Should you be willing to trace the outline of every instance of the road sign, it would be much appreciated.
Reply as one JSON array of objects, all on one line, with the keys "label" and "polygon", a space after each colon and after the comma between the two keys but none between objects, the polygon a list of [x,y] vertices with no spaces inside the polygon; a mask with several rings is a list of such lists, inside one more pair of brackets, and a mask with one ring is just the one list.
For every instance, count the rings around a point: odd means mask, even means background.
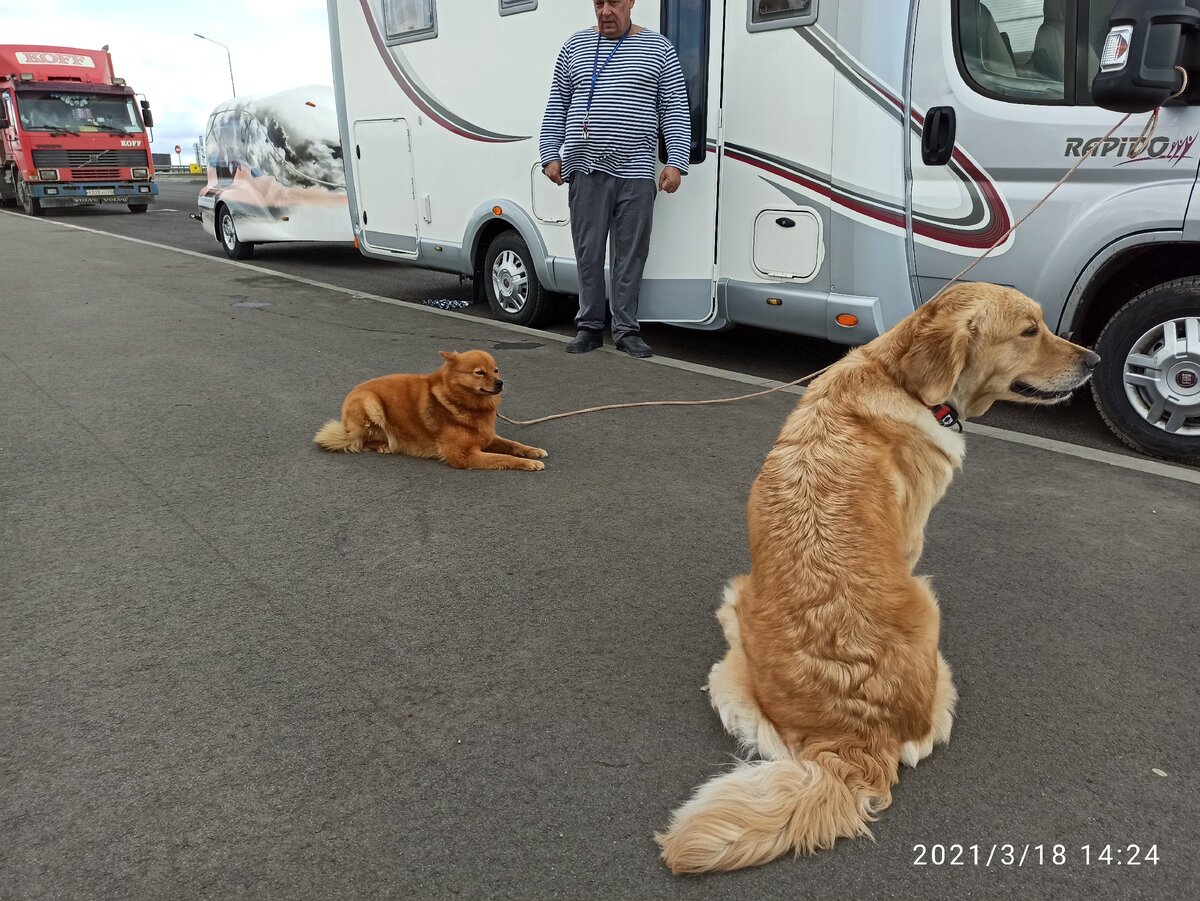
[{"label": "road sign", "polygon": [[181,146],[176,144],[174,149],[176,154],[180,154],[181,152]]}]

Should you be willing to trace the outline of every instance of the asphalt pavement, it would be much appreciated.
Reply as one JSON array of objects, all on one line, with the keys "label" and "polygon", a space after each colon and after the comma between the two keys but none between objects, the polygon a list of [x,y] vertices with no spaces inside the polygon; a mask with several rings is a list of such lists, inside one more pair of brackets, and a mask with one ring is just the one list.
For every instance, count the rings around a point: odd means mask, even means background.
[{"label": "asphalt pavement", "polygon": [[0,289],[0,686],[0,898],[568,898],[627,899],[1191,898],[1198,883],[1197,649],[1200,487],[1192,469],[1111,465],[976,432],[968,436],[967,465],[932,516],[920,571],[931,575],[943,607],[943,649],[962,695],[952,742],[903,776],[871,840],[841,841],[833,851],[732,874],[685,880],[668,875],[651,837],[692,788],[729,762],[734,751],[700,689],[723,644],[713,613],[724,580],[748,567],[744,514],[747,490],[795,398],[784,393],[728,406],[619,411],[501,432],[550,450],[545,473],[459,472],[432,461],[322,453],[310,439],[357,381],[386,372],[432,370],[439,351],[480,347],[496,354],[507,385],[503,412],[520,419],[604,402],[725,396],[746,390],[730,377],[604,351],[570,358],[559,335],[503,328],[489,320],[376,301],[207,256],[184,254],[41,220],[0,212],[0,245],[7,249]]},{"label": "asphalt pavement", "polygon": [[[751,374],[761,378],[789,382],[824,367],[841,356],[847,348],[821,340],[743,325],[724,332],[708,332],[655,323],[644,323],[642,332],[660,356]],[[389,299],[415,303],[430,299],[471,300],[471,283],[453,275],[402,264],[365,258],[350,244],[300,242],[256,246],[253,262],[256,266]],[[160,198],[147,215],[129,215],[121,208],[85,207],[54,212],[55,220],[219,258],[224,256],[216,240],[188,216],[197,210],[197,198],[205,178],[160,178]],[[1141,456],[1118,439],[1100,418],[1089,392],[1082,392],[1067,405],[1032,409],[999,403],[981,421],[991,426],[1133,457]],[[574,336],[572,300],[562,303],[559,319],[543,328],[550,334]],[[487,303],[477,303],[463,311],[470,315],[491,319]]]}]

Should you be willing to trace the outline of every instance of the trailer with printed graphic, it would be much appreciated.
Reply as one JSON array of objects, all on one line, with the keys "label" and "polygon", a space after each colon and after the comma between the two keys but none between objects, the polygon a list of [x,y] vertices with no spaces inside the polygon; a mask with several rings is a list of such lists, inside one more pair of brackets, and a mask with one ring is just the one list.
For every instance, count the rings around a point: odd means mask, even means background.
[{"label": "trailer with printed graphic", "polygon": [[199,192],[197,218],[230,258],[247,259],[258,244],[273,242],[352,242],[354,237],[348,212],[344,169],[332,88],[327,85],[310,85],[267,94],[238,97],[222,102],[210,114],[206,128],[207,183]]},{"label": "trailer with printed graphic", "polygon": [[[997,241],[1090,149],[1095,154],[1036,214],[972,271],[970,278],[1015,286],[1041,301],[1051,328],[1097,348],[1105,359],[1093,387],[1105,418],[1124,440],[1148,453],[1200,463],[1200,205],[1193,203],[1200,159],[1198,93],[1191,91],[1163,106],[1151,139],[1138,141],[1148,117],[1140,113],[1104,140],[1120,116],[1096,103],[1090,91],[1110,30],[1115,0],[638,0],[633,21],[667,36],[676,47],[687,78],[693,125],[690,171],[677,194],[659,194],[638,317],[706,330],[744,324],[859,344],[895,324]],[[328,0],[335,78],[352,220],[363,254],[471,275],[498,319],[535,326],[553,313],[555,296],[578,291],[565,190],[541,173],[537,140],[557,51],[568,35],[593,23],[589,4],[517,0]],[[1187,6],[1197,0],[1163,0],[1158,6]]]},{"label": "trailer with printed graphic", "polygon": [[114,77],[111,57],[107,49],[93,50],[52,46],[0,45],[0,204],[18,203],[28,215],[38,216],[51,207],[120,203],[135,213],[144,213],[159,194],[150,153],[152,115],[147,101],[140,99],[122,78]]}]

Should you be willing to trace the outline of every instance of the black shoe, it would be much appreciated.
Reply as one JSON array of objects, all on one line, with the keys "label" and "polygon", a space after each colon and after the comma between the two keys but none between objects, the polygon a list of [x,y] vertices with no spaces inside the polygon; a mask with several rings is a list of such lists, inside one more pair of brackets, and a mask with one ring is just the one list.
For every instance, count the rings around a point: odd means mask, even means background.
[{"label": "black shoe", "polygon": [[637,358],[648,358],[654,355],[650,346],[637,334],[628,334],[616,342],[616,347],[631,356]]},{"label": "black shoe", "polygon": [[567,344],[565,349],[567,353],[578,354],[585,353],[595,349],[600,348],[603,344],[603,338],[602,333],[593,331],[586,329],[581,329],[573,340]]}]

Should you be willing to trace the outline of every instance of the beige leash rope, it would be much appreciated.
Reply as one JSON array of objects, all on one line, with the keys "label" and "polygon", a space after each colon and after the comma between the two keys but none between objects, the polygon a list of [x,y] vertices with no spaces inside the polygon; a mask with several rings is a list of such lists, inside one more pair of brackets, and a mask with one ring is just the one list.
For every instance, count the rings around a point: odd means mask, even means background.
[{"label": "beige leash rope", "polygon": [[[790,382],[759,391],[734,397],[700,400],[676,400],[621,403],[595,406],[527,420],[515,420],[498,413],[499,418],[514,426],[528,426],[553,420],[602,411],[626,408],[654,406],[688,406],[726,404],[759,397],[811,381],[828,370],[830,365]],[[1005,243],[1013,233],[1056,193],[1061,186],[1094,154],[1096,150],[1130,119],[1133,113],[1127,113],[1101,138],[1097,140],[1039,201],[984,252],[944,285],[930,300],[934,300],[984,260],[998,247]],[[1154,108],[1141,133],[1131,146],[1131,155],[1135,155],[1148,145],[1157,127],[1160,108]],[[1182,95],[1188,87],[1188,74],[1182,67],[1175,67],[1183,76],[1183,85],[1168,101]]]},{"label": "beige leash rope", "polygon": [[700,400],[676,400],[636,402],[602,405],[550,415],[530,420],[512,420],[502,414],[497,414],[499,418],[513,425],[525,426],[587,413],[623,408],[652,406],[687,405],[711,405],[728,403],[758,397],[800,384],[815,378],[829,368],[829,366],[786,384],[776,386],[760,391],[735,397]]}]

